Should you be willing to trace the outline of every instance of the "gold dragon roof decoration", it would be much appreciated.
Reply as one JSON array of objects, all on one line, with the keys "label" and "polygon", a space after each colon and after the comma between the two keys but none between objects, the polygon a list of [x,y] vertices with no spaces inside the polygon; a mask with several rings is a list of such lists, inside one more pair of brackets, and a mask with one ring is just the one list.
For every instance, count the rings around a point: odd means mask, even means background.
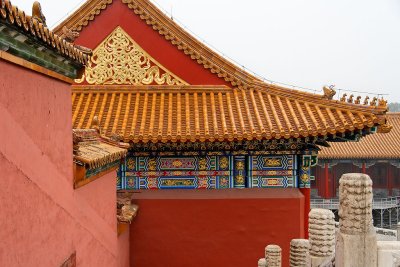
[{"label": "gold dragon roof decoration", "polygon": [[187,83],[168,70],[155,60],[138,45],[119,25],[94,51],[92,56],[87,65],[83,77],[77,83],[87,82],[89,84],[101,84],[110,85],[115,84],[148,85],[152,84],[163,85],[187,85]]}]

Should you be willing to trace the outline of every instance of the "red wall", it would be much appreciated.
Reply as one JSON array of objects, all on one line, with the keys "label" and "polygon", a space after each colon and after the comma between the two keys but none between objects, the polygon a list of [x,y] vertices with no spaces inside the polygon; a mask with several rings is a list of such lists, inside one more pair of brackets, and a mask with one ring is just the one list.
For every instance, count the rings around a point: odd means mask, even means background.
[{"label": "red wall", "polygon": [[129,228],[128,230],[121,234],[118,239],[118,266],[121,267],[129,267],[130,265],[130,233]]},{"label": "red wall", "polygon": [[194,190],[160,191],[141,191],[133,196],[140,208],[139,213],[131,227],[131,266],[148,266],[155,267],[160,266],[188,267],[214,267],[229,266],[233,267],[256,266],[258,259],[264,256],[264,247],[269,244],[278,244],[283,248],[283,254],[284,266],[288,266],[290,241],[294,238],[304,238],[304,229],[303,225],[304,217],[304,196],[296,189],[246,189],[242,190],[210,190],[198,191]]},{"label": "red wall", "polygon": [[[78,266],[118,266],[118,250],[119,242],[116,231],[116,214],[115,173],[111,173],[77,190],[73,190],[72,161],[71,103],[71,92],[70,85],[4,61],[0,59],[0,201],[0,266],[59,266],[76,250]],[[127,249],[129,244],[122,241],[121,246]]]},{"label": "red wall", "polygon": [[195,85],[228,85],[224,80],[213,74],[174,46],[156,31],[149,26],[125,4],[120,0],[116,0],[103,11],[81,31],[80,36],[75,42],[93,49],[97,47],[117,26],[121,26],[132,38],[138,44],[149,54],[156,60],[173,73],[190,84]]}]

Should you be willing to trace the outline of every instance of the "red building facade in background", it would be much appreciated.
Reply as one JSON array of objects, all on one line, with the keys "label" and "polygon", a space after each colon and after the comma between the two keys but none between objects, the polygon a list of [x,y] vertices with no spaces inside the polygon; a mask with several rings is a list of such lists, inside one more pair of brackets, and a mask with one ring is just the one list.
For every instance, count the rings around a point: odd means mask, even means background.
[{"label": "red building facade in background", "polygon": [[385,134],[379,133],[362,138],[359,142],[339,143],[330,143],[331,148],[322,148],[319,154],[319,165],[313,168],[312,173],[316,178],[312,183],[312,198],[338,198],[339,180],[342,174],[355,172],[368,174],[373,181],[374,197],[379,198],[395,197],[400,195],[400,144],[399,140],[400,132],[400,113],[387,113],[388,122],[394,127],[391,131]]}]

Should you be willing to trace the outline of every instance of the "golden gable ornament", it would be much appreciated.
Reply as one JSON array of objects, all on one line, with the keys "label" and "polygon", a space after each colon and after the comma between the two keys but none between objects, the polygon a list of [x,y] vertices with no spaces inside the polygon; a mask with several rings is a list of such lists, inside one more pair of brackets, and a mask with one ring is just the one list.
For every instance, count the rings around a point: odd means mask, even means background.
[{"label": "golden gable ornament", "polygon": [[90,61],[85,69],[85,73],[81,79],[75,82],[80,83],[85,81],[90,84],[121,85],[186,85],[188,84],[165,68],[142,49],[121,27],[117,27],[94,51]]}]

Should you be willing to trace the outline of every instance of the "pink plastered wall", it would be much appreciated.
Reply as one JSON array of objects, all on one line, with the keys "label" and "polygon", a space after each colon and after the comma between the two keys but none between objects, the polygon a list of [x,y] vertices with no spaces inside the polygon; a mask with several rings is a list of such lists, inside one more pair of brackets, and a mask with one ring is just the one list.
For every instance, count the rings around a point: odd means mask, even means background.
[{"label": "pink plastered wall", "polygon": [[68,84],[7,62],[0,59],[0,209],[0,266],[59,266],[76,250],[78,266],[120,266],[118,259],[118,248],[129,248],[129,244],[117,238],[116,211],[115,172],[112,172],[77,190],[73,189],[72,161],[71,102],[71,90]]},{"label": "pink plastered wall", "polygon": [[118,261],[119,267],[129,267],[130,265],[130,231],[128,228],[128,230],[121,234],[118,239]]}]

